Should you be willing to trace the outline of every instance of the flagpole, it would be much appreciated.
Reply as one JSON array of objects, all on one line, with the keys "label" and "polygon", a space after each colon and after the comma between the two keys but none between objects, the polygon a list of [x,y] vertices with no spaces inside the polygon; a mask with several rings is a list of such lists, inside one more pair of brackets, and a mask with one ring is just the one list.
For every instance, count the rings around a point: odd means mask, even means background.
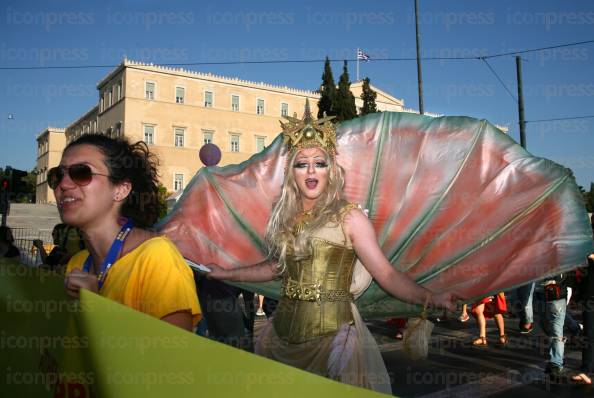
[{"label": "flagpole", "polygon": [[359,48],[357,48],[356,57],[357,62],[356,67],[356,75],[357,79],[355,80],[359,81],[359,52]]}]

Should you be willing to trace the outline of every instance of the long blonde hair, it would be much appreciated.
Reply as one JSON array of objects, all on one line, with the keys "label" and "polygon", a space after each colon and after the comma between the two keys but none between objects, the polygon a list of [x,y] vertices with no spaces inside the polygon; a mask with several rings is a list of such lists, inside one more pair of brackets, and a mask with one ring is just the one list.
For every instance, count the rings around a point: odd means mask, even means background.
[{"label": "long blonde hair", "polygon": [[328,177],[328,185],[312,209],[312,217],[295,236],[293,232],[295,224],[303,210],[300,192],[293,174],[293,165],[297,156],[300,151],[294,151],[289,156],[284,180],[279,198],[274,205],[266,230],[265,239],[267,246],[269,257],[278,261],[278,273],[281,274],[285,269],[285,262],[288,248],[292,247],[296,257],[307,257],[311,252],[308,239],[314,231],[332,221],[338,222],[338,215],[341,208],[345,205],[346,201],[342,199],[342,192],[344,185],[344,171],[336,162],[335,158],[323,150],[329,170]]}]

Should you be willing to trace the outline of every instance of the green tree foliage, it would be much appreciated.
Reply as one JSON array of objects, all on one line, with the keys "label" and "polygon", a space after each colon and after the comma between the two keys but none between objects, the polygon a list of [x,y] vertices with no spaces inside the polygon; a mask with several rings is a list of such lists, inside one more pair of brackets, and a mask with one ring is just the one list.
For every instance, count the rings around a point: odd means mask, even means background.
[{"label": "green tree foliage", "polygon": [[28,198],[28,202],[35,203],[36,199],[37,173],[38,174],[36,167],[35,167],[22,179],[24,183],[23,186],[25,189],[25,193]]},{"label": "green tree foliage", "polygon": [[345,59],[343,67],[343,72],[340,77],[338,86],[338,90],[336,102],[336,120],[340,122],[352,119],[357,117],[357,113],[354,96],[350,89],[350,83],[347,65],[347,61]]},{"label": "green tree foliage", "polygon": [[360,108],[360,114],[361,116],[369,114],[378,112],[375,101],[377,97],[377,93],[370,87],[370,79],[367,77],[363,80],[362,91],[360,98],[363,100],[363,107]]},{"label": "green tree foliage", "polygon": [[335,105],[337,93],[336,87],[333,76],[330,64],[330,61],[328,57],[326,57],[323,75],[322,76],[322,85],[320,89],[320,98],[318,102],[318,113],[317,117],[320,118],[326,114],[327,116],[336,115],[335,109]]}]

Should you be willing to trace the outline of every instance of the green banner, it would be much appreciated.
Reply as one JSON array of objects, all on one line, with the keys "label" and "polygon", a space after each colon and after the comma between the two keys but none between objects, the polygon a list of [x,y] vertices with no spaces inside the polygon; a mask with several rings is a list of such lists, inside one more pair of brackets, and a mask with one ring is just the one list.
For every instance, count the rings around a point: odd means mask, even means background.
[{"label": "green banner", "polygon": [[80,300],[72,300],[65,294],[62,277],[49,271],[25,266],[0,259],[0,390],[5,397],[21,396],[66,398],[103,397],[161,397],[166,396],[185,397],[271,397],[338,396],[342,398],[380,395],[371,391],[343,384],[200,337],[87,291],[82,291]]}]

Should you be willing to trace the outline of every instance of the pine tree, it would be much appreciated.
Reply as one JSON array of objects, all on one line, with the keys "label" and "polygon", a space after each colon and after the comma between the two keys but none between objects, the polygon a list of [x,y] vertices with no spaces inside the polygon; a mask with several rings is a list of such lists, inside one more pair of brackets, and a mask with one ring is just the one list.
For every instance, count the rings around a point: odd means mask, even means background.
[{"label": "pine tree", "polygon": [[357,113],[354,96],[351,91],[348,71],[347,66],[347,62],[345,59],[342,73],[339,80],[337,97],[335,110],[336,112],[336,120],[340,122],[352,119],[357,117]]},{"label": "pine tree", "polygon": [[24,186],[27,200],[31,203],[35,203],[36,194],[37,176],[39,172],[35,166],[30,172],[28,172],[27,176],[23,177]]},{"label": "pine tree", "polygon": [[336,87],[333,76],[330,64],[329,58],[326,57],[323,75],[322,76],[322,85],[320,89],[321,96],[318,102],[318,113],[317,117],[320,118],[324,116],[324,112],[327,116],[336,115],[335,109],[336,95],[337,97]]},{"label": "pine tree", "polygon": [[363,100],[363,107],[360,108],[360,116],[364,115],[378,112],[375,101],[377,97],[377,93],[370,87],[370,79],[367,77],[363,80],[362,91],[360,98]]}]

